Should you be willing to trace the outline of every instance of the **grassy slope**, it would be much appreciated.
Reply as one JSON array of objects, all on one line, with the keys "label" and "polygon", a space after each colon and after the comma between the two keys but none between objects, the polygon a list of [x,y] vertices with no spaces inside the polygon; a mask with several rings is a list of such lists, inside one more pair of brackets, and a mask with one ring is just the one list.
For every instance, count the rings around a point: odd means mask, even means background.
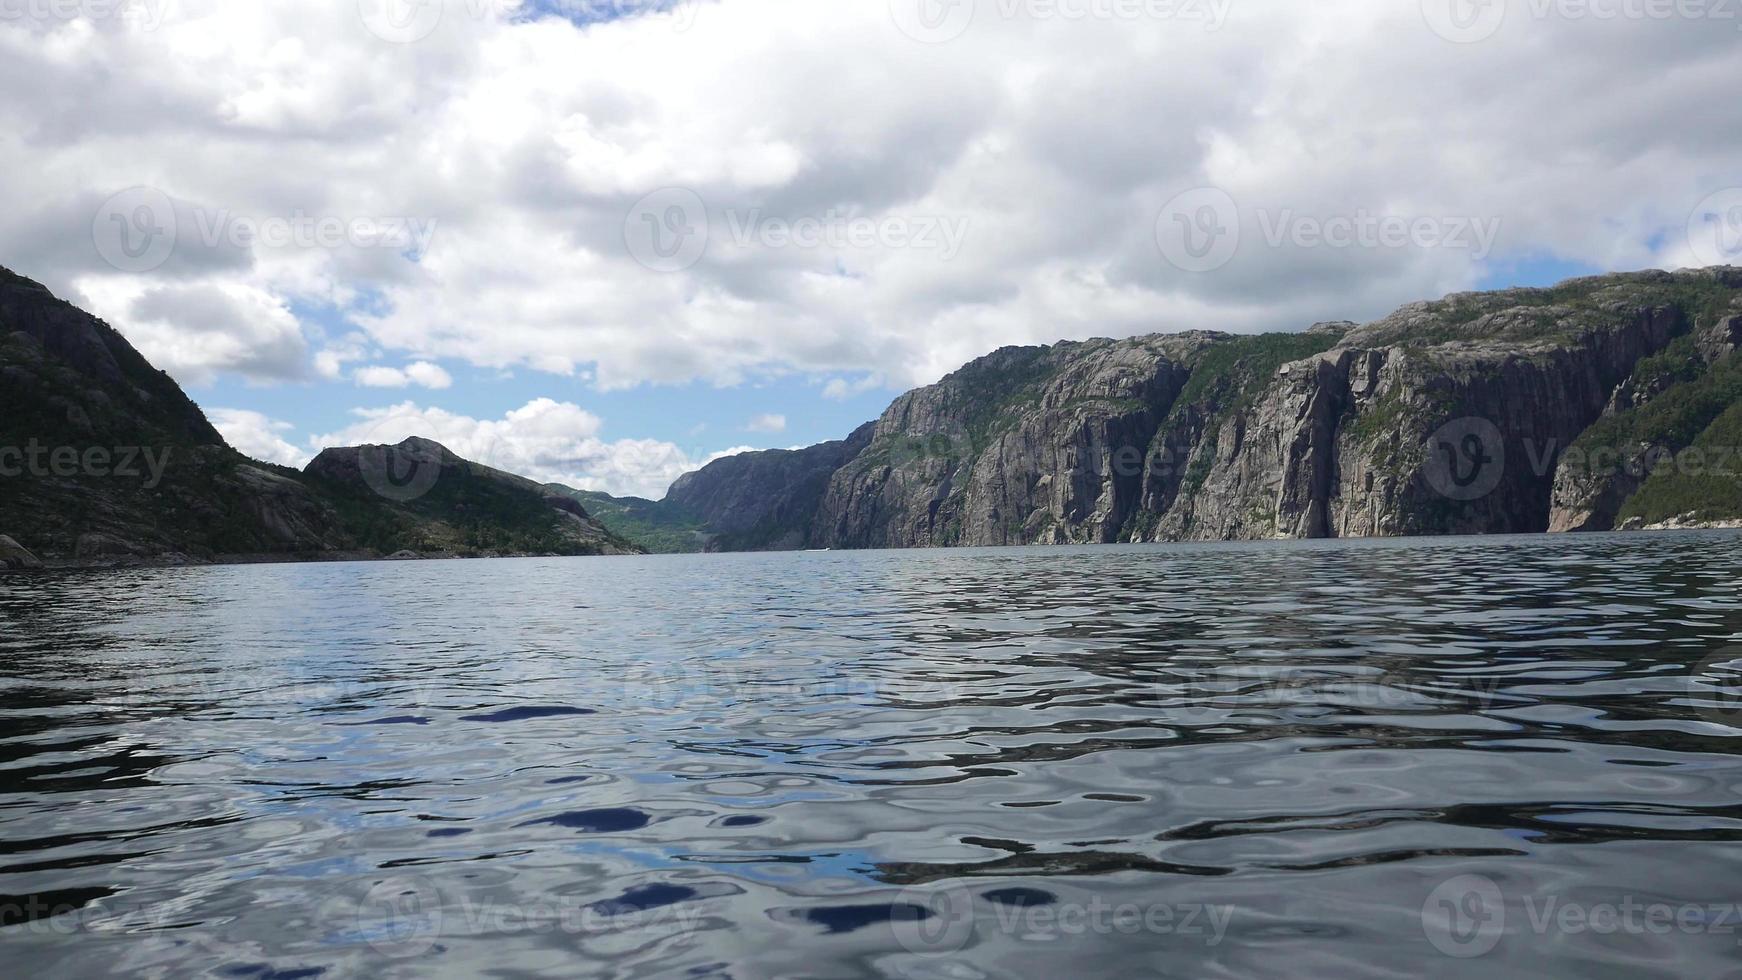
[{"label": "grassy slope", "polygon": [[618,498],[601,492],[576,490],[557,484],[550,484],[547,489],[573,497],[612,532],[654,554],[698,553],[703,550],[704,537],[698,523],[669,504],[637,498]]}]

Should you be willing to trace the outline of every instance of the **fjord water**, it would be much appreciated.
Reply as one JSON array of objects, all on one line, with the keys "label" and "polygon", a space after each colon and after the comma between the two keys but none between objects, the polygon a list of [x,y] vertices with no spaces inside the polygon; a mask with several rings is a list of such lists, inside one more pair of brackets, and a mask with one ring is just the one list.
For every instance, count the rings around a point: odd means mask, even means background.
[{"label": "fjord water", "polygon": [[1742,535],[1710,534],[224,567],[116,571],[0,580],[0,956],[16,976],[1060,976],[1716,976],[1737,964],[1742,871],[1742,662],[1742,559]]}]

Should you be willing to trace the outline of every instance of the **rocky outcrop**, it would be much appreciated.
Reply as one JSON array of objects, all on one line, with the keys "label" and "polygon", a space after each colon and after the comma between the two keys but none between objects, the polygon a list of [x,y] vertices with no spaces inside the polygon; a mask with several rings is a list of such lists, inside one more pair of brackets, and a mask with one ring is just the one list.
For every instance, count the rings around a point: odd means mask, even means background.
[{"label": "rocky outcrop", "polygon": [[[721,461],[709,469],[738,474],[723,496],[721,481],[680,481],[686,507],[762,518],[764,538],[816,547],[906,547],[1523,532],[1604,528],[1658,486],[1654,450],[1706,440],[1740,399],[1722,368],[1742,338],[1742,269],[1595,276],[1547,288],[1460,295],[1410,305],[1372,324],[1326,323],[1299,334],[1243,337],[1197,332],[1002,350],[899,399],[875,423],[863,448],[841,464],[808,514],[802,496],[773,519],[754,504],[781,492],[784,477],[762,453]],[[1642,417],[1651,438],[1636,445],[1604,420]],[[1590,473],[1592,456],[1619,459],[1621,472]],[[1682,484],[1658,508],[1703,492]],[[1728,506],[1718,502],[1701,513],[1708,520]]]},{"label": "rocky outcrop", "polygon": [[1706,363],[1714,363],[1742,348],[1742,316],[1728,316],[1698,336],[1697,345],[1699,355]]},{"label": "rocky outcrop", "polygon": [[728,457],[678,479],[661,503],[666,511],[685,516],[699,528],[710,551],[794,550],[813,546],[809,531],[810,523],[834,473],[868,446],[871,426],[863,426],[846,439],[795,451],[774,450]]},{"label": "rocky outcrop", "polygon": [[42,569],[42,562],[31,552],[9,536],[0,535],[0,570]]},{"label": "rocky outcrop", "polygon": [[977,544],[1112,542],[1138,506],[1143,484],[1143,450],[1189,376],[1188,358],[1216,340],[1216,335],[1199,333],[1030,348],[1008,348],[971,363],[941,383],[902,395],[874,425],[867,447],[832,476],[811,525],[810,540],[822,547],[920,547]]},{"label": "rocky outcrop", "polygon": [[[1660,353],[1640,361],[1610,399],[1598,421],[1573,441],[1556,470],[1549,526],[1550,531],[1601,531],[1616,528],[1623,511],[1667,464],[1685,463],[1684,453],[1699,442],[1742,393],[1742,363],[1732,356],[1742,343],[1742,317],[1731,316],[1679,337]],[[1717,442],[1729,447],[1733,440],[1719,436]]]},{"label": "rocky outcrop", "polygon": [[[463,459],[435,441],[413,437],[393,446],[344,447],[324,450],[303,471],[313,484],[335,498],[384,510],[395,519],[380,540],[365,541],[384,550],[435,553],[486,551],[494,553],[577,555],[616,555],[640,553],[640,549],[599,524],[575,498],[553,492],[531,480]],[[410,548],[389,548],[391,543],[412,544]]]}]

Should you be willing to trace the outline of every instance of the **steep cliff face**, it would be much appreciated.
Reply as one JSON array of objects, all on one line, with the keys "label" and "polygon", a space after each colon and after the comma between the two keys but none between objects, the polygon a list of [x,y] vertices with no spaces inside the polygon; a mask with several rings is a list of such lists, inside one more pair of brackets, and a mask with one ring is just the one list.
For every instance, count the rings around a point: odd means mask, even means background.
[{"label": "steep cliff face", "polygon": [[863,448],[842,462],[807,515],[808,493],[786,502],[777,519],[752,504],[778,494],[778,474],[750,456],[724,462],[741,477],[723,497],[708,483],[683,483],[685,506],[759,516],[766,539],[847,548],[1520,532],[1609,527],[1618,519],[1663,520],[1665,509],[1710,500],[1707,517],[1742,516],[1742,501],[1729,503],[1737,477],[1643,469],[1637,478],[1608,460],[1705,444],[1715,453],[1742,416],[1727,364],[1742,335],[1742,269],[1595,276],[1547,288],[1458,295],[1413,305],[1372,324],[1326,323],[1303,333],[1246,337],[1196,333],[1001,350],[898,400],[876,421]]},{"label": "steep cliff face", "polygon": [[694,524],[703,533],[708,551],[757,551],[792,550],[815,546],[808,531],[833,473],[867,447],[872,427],[867,424],[846,439],[795,451],[778,450],[744,454],[719,460],[674,482],[660,506],[663,513]]},{"label": "steep cliff face", "polygon": [[151,558],[166,554],[209,555],[218,552],[316,551],[343,546],[342,536],[332,528],[332,511],[288,472],[236,454],[170,377],[152,367],[119,333],[30,280],[0,268],[0,527],[46,559]]},{"label": "steep cliff face", "polygon": [[1189,377],[1188,358],[1218,339],[1214,334],[1191,334],[1056,345],[1049,348],[1007,348],[974,362],[938,384],[902,395],[875,424],[868,447],[832,476],[811,528],[811,539],[827,547],[917,547],[987,544],[1111,542],[1139,504],[1143,471],[1141,450]]},{"label": "steep cliff face", "polygon": [[[1610,400],[1598,421],[1572,444],[1558,469],[1552,495],[1551,531],[1609,530],[1617,526],[1631,501],[1634,517],[1659,521],[1716,506],[1716,518],[1734,516],[1734,506],[1725,506],[1735,484],[1721,479],[1702,493],[1674,493],[1687,499],[1688,512],[1667,507],[1672,489],[1687,490],[1689,477],[1702,484],[1707,466],[1735,469],[1721,458],[1705,459],[1708,450],[1725,451],[1742,443],[1726,434],[1721,419],[1742,400],[1742,359],[1732,355],[1742,346],[1742,317],[1730,316],[1702,330],[1679,337],[1658,354],[1642,360]],[[1640,494],[1650,482],[1652,493]]]},{"label": "steep cliff face", "polygon": [[1634,306],[1591,312],[1558,305],[1518,306],[1537,297],[1514,295],[1470,322],[1466,339],[1435,340],[1449,311],[1446,305],[1419,306],[1342,336],[1335,349],[1279,367],[1277,375],[1249,405],[1221,416],[1210,437],[1183,447],[1187,470],[1182,491],[1161,482],[1155,497],[1159,519],[1150,540],[1528,532],[1547,528],[1553,468],[1561,449],[1597,418],[1612,392],[1639,358],[1659,350],[1686,322],[1673,306]]}]

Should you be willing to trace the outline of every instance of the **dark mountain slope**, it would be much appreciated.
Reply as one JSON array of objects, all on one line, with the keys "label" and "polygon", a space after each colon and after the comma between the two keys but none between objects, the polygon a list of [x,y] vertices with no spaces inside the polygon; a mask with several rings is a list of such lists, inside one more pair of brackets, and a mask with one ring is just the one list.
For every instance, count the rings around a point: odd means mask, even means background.
[{"label": "dark mountain slope", "polygon": [[[575,501],[548,495],[532,482],[464,462],[430,443],[414,442],[398,450],[334,450],[307,475],[250,459],[232,449],[169,376],[153,368],[118,332],[23,277],[0,268],[0,532],[46,561],[207,560],[221,556],[325,557],[415,551],[467,554],[516,551],[588,554],[628,552],[633,547],[596,524]],[[369,481],[394,468],[422,469],[415,495],[390,480]],[[378,464],[366,472],[359,459]]]}]

